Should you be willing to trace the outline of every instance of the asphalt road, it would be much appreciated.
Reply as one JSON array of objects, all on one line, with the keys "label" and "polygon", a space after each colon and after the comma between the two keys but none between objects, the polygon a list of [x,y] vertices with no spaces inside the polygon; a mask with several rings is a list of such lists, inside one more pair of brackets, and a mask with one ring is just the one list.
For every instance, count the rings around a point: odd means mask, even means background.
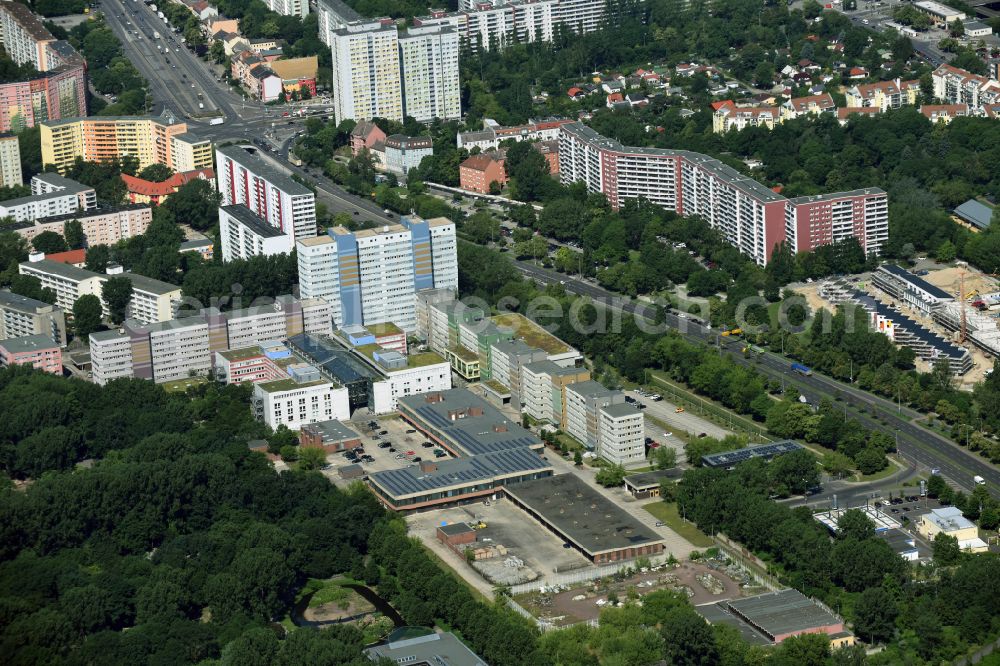
[{"label": "asphalt road", "polygon": [[[1000,470],[945,438],[914,423],[911,419],[919,417],[917,413],[854,387],[816,373],[806,376],[791,372],[789,360],[769,352],[755,358],[745,358],[742,352],[743,342],[719,337],[716,332],[669,312],[665,318],[666,327],[678,330],[687,338],[711,344],[720,344],[720,352],[731,356],[737,363],[753,367],[763,375],[782,381],[785,386],[794,387],[814,405],[824,398],[831,399],[840,396],[842,401],[834,403],[845,408],[845,416],[856,419],[864,426],[894,434],[897,438],[899,456],[906,462],[927,469],[937,468],[954,485],[970,493],[974,486],[973,475],[983,476],[993,496],[1000,497]],[[568,292],[588,297],[629,314],[650,315],[651,309],[585,281],[525,262],[515,262],[516,267],[525,275],[542,284],[562,283]]]}]

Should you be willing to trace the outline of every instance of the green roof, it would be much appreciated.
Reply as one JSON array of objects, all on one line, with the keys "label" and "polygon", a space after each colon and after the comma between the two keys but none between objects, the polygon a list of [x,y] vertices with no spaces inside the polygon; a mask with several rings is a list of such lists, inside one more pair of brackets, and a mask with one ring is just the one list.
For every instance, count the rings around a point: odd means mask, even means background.
[{"label": "green roof", "polygon": [[408,367],[413,368],[417,368],[440,363],[445,363],[445,360],[441,356],[434,352],[426,352],[407,356]]},{"label": "green roof", "polygon": [[382,337],[392,335],[398,335],[403,333],[402,329],[390,322],[383,322],[364,326],[367,330],[377,337]]},{"label": "green roof", "polygon": [[477,353],[471,351],[460,345],[456,345],[448,348],[448,351],[452,353],[464,362],[473,362],[479,360],[479,357]]},{"label": "green roof", "polygon": [[219,353],[222,357],[232,362],[236,362],[264,355],[259,345],[255,345],[256,346],[220,351]]},{"label": "green roof", "polygon": [[481,383],[499,395],[508,395],[512,392],[507,386],[494,379],[490,379]]},{"label": "green roof", "polygon": [[292,390],[299,388],[305,388],[332,383],[325,379],[321,379],[300,383],[291,378],[285,378],[278,380],[256,384],[263,390],[268,393],[274,393]]},{"label": "green roof", "polygon": [[511,329],[516,337],[523,340],[526,344],[543,350],[549,354],[559,354],[568,352],[572,350],[570,346],[558,338],[544,330],[541,326],[519,313],[506,313],[493,316],[491,320],[499,326]]}]

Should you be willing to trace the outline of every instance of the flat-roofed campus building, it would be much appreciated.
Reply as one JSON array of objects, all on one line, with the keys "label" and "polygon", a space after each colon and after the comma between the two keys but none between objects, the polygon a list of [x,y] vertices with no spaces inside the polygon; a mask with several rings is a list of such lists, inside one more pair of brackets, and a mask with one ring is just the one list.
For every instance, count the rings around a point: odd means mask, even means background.
[{"label": "flat-roofed campus building", "polygon": [[568,385],[565,389],[566,417],[564,430],[600,457],[614,464],[633,466],[645,460],[644,430],[644,417],[639,409],[626,403],[624,393],[618,390],[608,389],[596,381],[588,380]]},{"label": "flat-roofed campus building", "polygon": [[362,444],[359,434],[339,420],[331,420],[304,425],[300,431],[299,436],[300,446],[321,448],[326,452],[342,451],[353,448]]},{"label": "flat-roofed campus building", "polygon": [[303,363],[297,363],[287,367],[288,377],[254,384],[252,407],[256,417],[274,429],[282,425],[296,431],[311,423],[334,420],[347,421],[350,417],[348,392],[346,388],[323,377],[316,367]]},{"label": "flat-roofed campus building", "polygon": [[0,340],[37,335],[45,335],[60,346],[66,346],[66,328],[64,311],[60,307],[34,299],[26,297],[4,290],[0,290]]},{"label": "flat-roofed campus building", "polygon": [[960,548],[973,553],[986,552],[988,548],[987,544],[980,538],[977,526],[971,521],[964,517],[959,509],[949,506],[931,510],[929,513],[920,516],[917,522],[917,532],[929,541],[933,541],[937,534],[941,533],[955,538]]},{"label": "flat-roofed campus building", "polygon": [[368,475],[368,484],[378,498],[388,507],[397,511],[413,511],[475,501],[497,494],[509,483],[551,477],[554,468],[536,452],[526,446],[512,449],[438,461],[428,461],[398,469],[375,472]]},{"label": "flat-roofed campus building", "polygon": [[627,199],[642,198],[681,215],[700,215],[729,242],[762,266],[766,264],[778,243],[788,241],[793,252],[811,250],[820,245],[855,236],[868,254],[878,254],[887,236],[888,206],[886,192],[877,188],[794,199],[788,199],[716,159],[689,151],[625,146],[578,122],[560,126],[559,151],[559,174],[564,185],[582,181],[590,192],[605,193],[613,209],[622,206]]},{"label": "flat-roofed campus building", "polygon": [[390,640],[384,644],[366,648],[364,653],[373,661],[386,659],[404,666],[487,666],[486,662],[474,653],[452,633],[433,633],[423,636],[398,640]]},{"label": "flat-roofed campus building", "polygon": [[191,134],[188,130],[186,123],[146,116],[95,116],[90,117],[47,121],[40,124],[42,157],[43,164],[53,164],[61,172],[73,164],[77,157],[90,161],[107,161],[128,156],[137,157],[139,170],[153,164],[162,164],[178,172],[212,168],[211,140]]},{"label": "flat-roofed campus building", "polygon": [[486,401],[465,389],[452,389],[401,398],[398,402],[401,417],[430,440],[457,456],[471,456],[521,448],[541,449],[543,445],[541,440],[530,431],[513,422]]},{"label": "flat-roofed campus building", "polygon": [[605,564],[640,557],[650,557],[663,553],[665,544],[660,536],[573,474],[562,474],[546,478],[504,486],[505,494],[514,503],[581,552],[595,564]]}]

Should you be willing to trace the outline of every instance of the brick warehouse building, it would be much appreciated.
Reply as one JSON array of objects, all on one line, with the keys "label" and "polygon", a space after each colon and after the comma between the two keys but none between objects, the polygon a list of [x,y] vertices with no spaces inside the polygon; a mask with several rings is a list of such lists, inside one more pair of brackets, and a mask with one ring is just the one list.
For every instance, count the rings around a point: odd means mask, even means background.
[{"label": "brick warehouse building", "polygon": [[604,193],[613,208],[619,208],[628,198],[642,198],[681,215],[697,215],[703,218],[729,242],[762,266],[766,264],[777,245],[788,240],[793,251],[806,251],[823,244],[851,237],[856,237],[867,254],[878,254],[888,235],[888,205],[886,192],[877,188],[793,199],[788,199],[716,159],[690,151],[624,146],[579,122],[560,127],[559,152],[560,178],[565,185],[582,180],[591,192]]}]

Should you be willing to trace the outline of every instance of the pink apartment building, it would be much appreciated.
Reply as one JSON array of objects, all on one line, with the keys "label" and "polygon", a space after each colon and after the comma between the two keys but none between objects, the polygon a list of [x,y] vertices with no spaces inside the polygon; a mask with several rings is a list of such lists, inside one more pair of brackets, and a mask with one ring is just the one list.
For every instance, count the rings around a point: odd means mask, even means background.
[{"label": "pink apartment building", "polygon": [[26,365],[42,371],[58,375],[62,375],[62,361],[61,350],[51,337],[43,335],[34,335],[0,341],[0,367],[5,367],[17,365]]}]

